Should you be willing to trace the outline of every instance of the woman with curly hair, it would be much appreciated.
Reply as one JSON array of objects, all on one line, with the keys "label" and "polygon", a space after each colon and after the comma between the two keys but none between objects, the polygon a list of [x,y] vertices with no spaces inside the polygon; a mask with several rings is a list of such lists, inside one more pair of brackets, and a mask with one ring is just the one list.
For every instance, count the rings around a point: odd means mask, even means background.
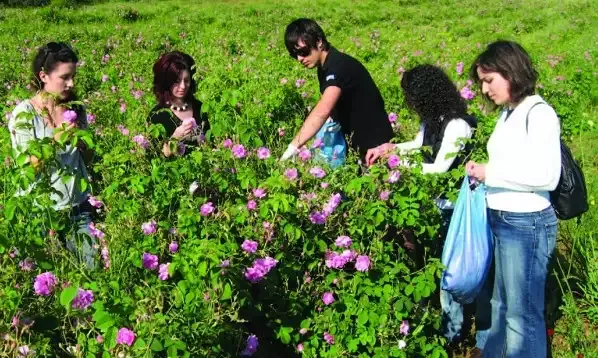
[{"label": "woman with curly hair", "polygon": [[201,113],[202,103],[194,97],[197,85],[193,77],[195,73],[195,63],[192,57],[187,54],[178,51],[174,51],[162,55],[153,66],[154,78],[154,93],[158,103],[151,111],[149,115],[150,122],[154,124],[161,124],[165,130],[165,136],[163,136],[162,152],[167,157],[177,154],[188,153],[186,147],[196,147],[205,140],[205,132],[210,128],[206,116]]},{"label": "woman with curly hair", "polygon": [[[420,129],[414,140],[398,144],[386,143],[367,152],[366,163],[369,167],[380,157],[395,151],[404,153],[424,147],[431,147],[431,152],[423,152],[423,174],[442,173],[462,166],[472,149],[472,143],[463,143],[471,138],[477,125],[477,119],[467,114],[467,106],[454,84],[442,69],[429,64],[415,66],[403,74],[401,85],[408,107],[416,112],[420,119]],[[463,320],[463,306],[454,300],[448,292],[441,290],[440,296],[443,313],[443,333],[450,343],[460,339]],[[487,283],[476,300],[476,348],[472,353],[472,357],[479,356],[484,348],[490,323],[489,283]],[[444,198],[438,198],[436,204],[442,213],[445,232],[453,212],[453,203]],[[413,242],[406,242],[406,247],[415,246]]]},{"label": "woman with curly hair", "polygon": [[[366,165],[371,166],[380,156],[385,156],[397,150],[403,153],[423,147],[428,146],[432,148],[432,153],[424,153],[423,173],[442,173],[461,166],[472,148],[471,144],[464,144],[462,140],[471,138],[474,130],[477,126],[477,121],[475,117],[467,115],[467,107],[458,90],[442,69],[432,65],[424,64],[415,67],[403,74],[401,85],[408,107],[415,111],[421,120],[420,129],[414,140],[408,142],[397,144],[386,143],[369,150],[366,155]],[[458,153],[457,157],[453,153]]]}]

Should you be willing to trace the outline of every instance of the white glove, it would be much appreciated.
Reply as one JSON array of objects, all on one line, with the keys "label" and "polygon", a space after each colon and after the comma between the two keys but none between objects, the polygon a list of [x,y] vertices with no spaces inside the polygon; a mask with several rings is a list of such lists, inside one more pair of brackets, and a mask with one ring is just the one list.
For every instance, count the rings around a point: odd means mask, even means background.
[{"label": "white glove", "polygon": [[286,150],[280,158],[280,161],[284,161],[289,159],[293,157],[298,154],[298,149],[293,143],[289,144]]}]

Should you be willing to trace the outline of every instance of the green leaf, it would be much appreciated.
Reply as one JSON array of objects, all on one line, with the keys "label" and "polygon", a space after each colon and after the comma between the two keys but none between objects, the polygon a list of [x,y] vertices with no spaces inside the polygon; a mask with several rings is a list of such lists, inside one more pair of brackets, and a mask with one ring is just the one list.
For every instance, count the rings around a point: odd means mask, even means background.
[{"label": "green leaf", "polygon": [[81,178],[80,181],[80,190],[83,192],[87,191],[88,186],[88,182],[86,178]]},{"label": "green leaf", "polygon": [[79,346],[84,346],[87,342],[87,338],[85,334],[81,333],[79,333],[77,337],[77,344],[81,345]]},{"label": "green leaf", "polygon": [[318,240],[317,242],[320,252],[326,252],[328,248],[327,244],[326,242],[322,240]]},{"label": "green leaf", "polygon": [[286,234],[290,234],[294,232],[294,228],[293,225],[289,224],[286,224],[284,227],[284,233]]},{"label": "green leaf", "polygon": [[291,340],[291,336],[290,335],[293,330],[293,328],[291,327],[287,327],[281,326],[277,334],[278,338],[280,339],[283,344],[289,344]]},{"label": "green leaf", "polygon": [[43,269],[46,270],[51,270],[53,267],[51,263],[46,261],[42,261],[44,262],[41,262],[39,266]]},{"label": "green leaf", "polygon": [[11,221],[14,217],[15,212],[17,207],[17,201],[12,198],[5,204],[4,211],[4,213],[6,220]]},{"label": "green leaf", "polygon": [[96,321],[96,327],[102,331],[103,332],[107,333],[107,332],[114,324],[114,320],[112,316],[108,313],[104,311],[96,311],[93,316],[94,321]]},{"label": "green leaf", "polygon": [[110,327],[107,331],[104,336],[104,343],[107,348],[110,349],[114,348],[116,345],[117,331],[116,327]]},{"label": "green leaf", "polygon": [[16,164],[20,167],[21,167],[28,161],[29,157],[26,153],[22,153],[18,155],[16,159]]},{"label": "green leaf", "polygon": [[369,318],[368,313],[368,311],[362,311],[358,316],[358,325],[362,326],[366,324]]},{"label": "green leaf", "polygon": [[70,304],[77,294],[78,288],[73,286],[70,286],[62,290],[60,297],[60,304],[66,308],[68,309]]},{"label": "green leaf", "polygon": [[359,342],[359,340],[357,339],[351,339],[348,344],[347,347],[348,348],[350,352],[356,352],[358,348]]},{"label": "green leaf", "polygon": [[207,263],[206,261],[202,261],[199,265],[198,269],[198,273],[201,278],[207,274]]},{"label": "green leaf", "polygon": [[152,351],[156,352],[163,351],[164,348],[160,340],[154,339],[150,347]]},{"label": "green leaf", "polygon": [[180,289],[183,294],[186,294],[187,292],[187,281],[183,280],[177,284],[177,285],[179,289]]},{"label": "green leaf", "polygon": [[188,292],[186,296],[185,294],[185,302],[190,303],[191,301],[192,303],[195,298],[196,297],[195,292],[189,292],[189,294]]},{"label": "green leaf", "polygon": [[309,328],[311,323],[311,319],[305,319],[301,321],[300,326],[302,328],[308,329]]},{"label": "green leaf", "polygon": [[232,295],[232,291],[231,286],[229,283],[226,283],[224,287],[224,288],[223,292],[221,296],[221,300],[228,300],[230,299]]},{"label": "green leaf", "polygon": [[144,338],[139,338],[138,340],[137,338],[133,347],[135,349],[142,350],[146,348],[147,346],[146,342],[142,339]]}]

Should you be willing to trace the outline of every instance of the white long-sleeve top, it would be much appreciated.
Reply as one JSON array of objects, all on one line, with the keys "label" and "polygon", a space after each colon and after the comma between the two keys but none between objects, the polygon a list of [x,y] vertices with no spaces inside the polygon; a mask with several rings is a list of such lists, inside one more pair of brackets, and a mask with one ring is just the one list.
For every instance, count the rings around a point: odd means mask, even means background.
[{"label": "white long-sleeve top", "polygon": [[[55,191],[49,196],[55,203],[53,207],[57,210],[71,208],[87,200],[88,191],[82,191],[79,182],[84,178],[88,178],[88,172],[78,147],[67,144],[64,150],[57,150],[57,167],[53,164],[49,168],[51,175],[50,184]],[[23,153],[29,146],[29,142],[54,137],[54,128],[50,127],[35,109],[30,100],[24,100],[16,106],[8,122],[8,126],[11,136],[12,147],[19,153]],[[79,113],[78,123],[79,129],[86,129],[88,125],[85,113]],[[18,190],[16,195],[24,195],[30,192],[39,179],[26,190]]]},{"label": "white long-sleeve top", "polygon": [[[422,163],[422,173],[426,174],[437,173],[444,173],[448,171],[456,158],[456,154],[464,149],[464,140],[472,137],[473,131],[470,125],[463,119],[457,118],[451,120],[446,126],[440,148],[433,163]],[[420,149],[422,147],[425,133],[425,124],[421,124],[418,132],[414,140],[408,142],[404,142],[396,145],[396,148],[402,155],[412,150]],[[438,198],[434,200],[439,209],[452,209],[455,205],[447,199],[442,198]],[[403,163],[408,166],[408,163]]]},{"label": "white long-sleeve top", "polygon": [[[555,111],[539,95],[527,96],[515,109],[507,119],[507,109],[502,111],[487,145],[489,160],[486,167],[485,182],[488,188],[487,199],[487,206],[492,209],[513,212],[531,212],[540,211],[551,205],[550,201],[549,192],[555,189],[558,184],[561,172],[560,123]],[[526,131],[526,119],[529,111],[529,117]],[[538,101],[543,103],[534,106]]]},{"label": "white long-sleeve top", "polygon": [[[424,174],[435,173],[443,173],[448,171],[456,158],[456,154],[464,148],[463,140],[472,138],[472,129],[465,120],[458,118],[450,121],[446,126],[441,146],[433,163],[422,163],[422,171]],[[425,130],[425,125],[422,124],[418,133],[413,141],[397,144],[396,147],[401,153],[405,153],[411,150],[420,149],[423,145]]]}]

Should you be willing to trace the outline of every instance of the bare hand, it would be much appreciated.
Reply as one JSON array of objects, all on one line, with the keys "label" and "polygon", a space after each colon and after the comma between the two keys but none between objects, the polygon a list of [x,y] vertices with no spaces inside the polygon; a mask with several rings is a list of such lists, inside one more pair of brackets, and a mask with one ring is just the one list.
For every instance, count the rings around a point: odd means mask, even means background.
[{"label": "bare hand", "polygon": [[172,138],[179,139],[181,139],[187,136],[192,132],[194,126],[192,121],[188,121],[187,122],[183,122],[180,126],[176,128],[172,136]]},{"label": "bare hand", "polygon": [[473,161],[470,161],[465,165],[467,173],[469,176],[474,178],[480,182],[484,182],[485,178],[486,164],[480,164]]},{"label": "bare hand", "polygon": [[368,150],[365,157],[366,164],[368,167],[374,164],[377,159],[383,156],[387,156],[388,154],[394,150],[395,146],[394,144],[389,143],[385,143],[379,146]]}]

